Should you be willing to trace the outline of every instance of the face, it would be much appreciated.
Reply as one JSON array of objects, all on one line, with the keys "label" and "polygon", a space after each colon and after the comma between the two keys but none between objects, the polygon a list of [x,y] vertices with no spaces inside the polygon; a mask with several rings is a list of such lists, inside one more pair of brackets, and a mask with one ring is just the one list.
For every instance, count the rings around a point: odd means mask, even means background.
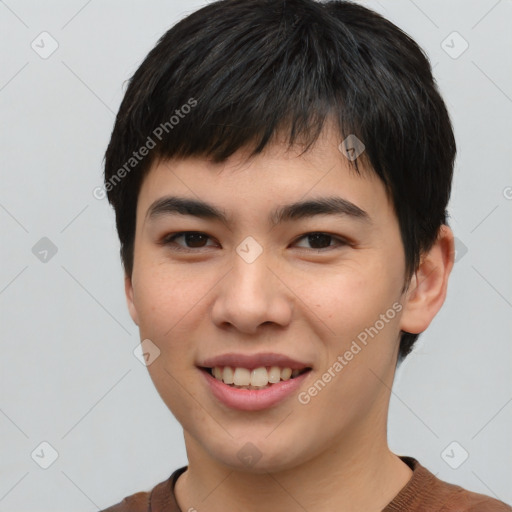
[{"label": "face", "polygon": [[[143,182],[138,199],[133,274],[125,283],[130,314],[140,329],[141,340],[149,339],[161,353],[147,368],[161,397],[184,428],[186,439],[202,456],[234,468],[257,471],[288,469],[334,449],[342,443],[356,443],[366,436],[384,436],[387,409],[403,318],[404,255],[397,218],[380,179],[368,171],[358,175],[338,149],[339,141],[335,133],[326,131],[312,149],[302,155],[277,143],[249,161],[242,151],[221,165],[197,158],[156,163]],[[245,379],[248,373],[257,380],[273,373],[279,381],[264,389],[237,389],[216,379],[201,368],[213,366],[229,382],[223,366],[240,367],[237,378]],[[206,202],[225,217],[204,216],[160,200],[171,197]],[[329,198],[337,213],[298,207],[277,222],[279,209],[296,202],[322,201]],[[292,379],[280,381],[285,366],[307,371]],[[240,455],[250,450],[261,460],[251,469]],[[251,373],[255,367],[267,367],[267,373]]]}]

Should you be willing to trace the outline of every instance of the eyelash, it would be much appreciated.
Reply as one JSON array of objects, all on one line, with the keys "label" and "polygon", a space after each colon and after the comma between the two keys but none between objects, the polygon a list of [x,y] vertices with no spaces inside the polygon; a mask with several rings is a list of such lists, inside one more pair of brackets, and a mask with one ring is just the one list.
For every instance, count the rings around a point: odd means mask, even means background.
[{"label": "eyelash", "polygon": [[[332,246],[320,249],[314,249],[300,248],[309,251],[324,252],[345,246],[351,245],[348,241],[340,237],[324,232],[309,232],[297,238],[294,243],[296,243],[304,238],[314,235],[324,235],[338,242],[338,246]],[[195,231],[184,231],[168,235],[161,240],[160,244],[164,246],[170,246],[175,244],[175,240],[186,235],[194,234],[206,236],[209,239],[213,238],[204,233]],[[199,252],[207,247],[193,248],[186,248],[174,245],[173,250],[179,252],[185,252],[189,253],[194,252]]]}]

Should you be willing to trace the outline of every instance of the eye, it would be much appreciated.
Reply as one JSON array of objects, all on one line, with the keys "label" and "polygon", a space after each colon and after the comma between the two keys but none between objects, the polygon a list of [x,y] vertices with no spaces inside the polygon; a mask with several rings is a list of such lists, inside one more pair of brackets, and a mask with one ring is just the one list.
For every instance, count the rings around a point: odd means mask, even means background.
[{"label": "eye", "polygon": [[[188,251],[194,248],[201,248],[205,247],[204,242],[211,237],[204,233],[198,232],[188,231],[190,232],[182,232],[167,236],[162,240],[161,244],[167,246],[178,246],[173,248],[173,250],[182,251]],[[176,244],[175,240],[183,238],[189,246],[185,247],[181,246],[180,244]]]},{"label": "eye", "polygon": [[[207,247],[206,243],[211,237],[204,233],[189,231],[187,232],[181,232],[166,236],[160,244],[167,246],[173,246],[173,250],[180,251],[194,252],[194,249],[199,249]],[[300,236],[295,243],[306,238],[308,243],[312,245],[311,250],[322,251],[328,249],[333,249],[342,246],[351,245],[347,241],[339,237],[323,232],[313,232]],[[185,247],[175,242],[182,237],[185,242]],[[334,240],[338,244],[334,246],[329,243]]]},{"label": "eye", "polygon": [[297,240],[307,239],[307,242],[313,245],[312,250],[316,250],[333,249],[337,246],[331,246],[329,241],[333,240],[337,241],[338,247],[341,246],[349,245],[349,243],[343,239],[339,237],[327,233],[321,232],[312,232],[302,236]]}]

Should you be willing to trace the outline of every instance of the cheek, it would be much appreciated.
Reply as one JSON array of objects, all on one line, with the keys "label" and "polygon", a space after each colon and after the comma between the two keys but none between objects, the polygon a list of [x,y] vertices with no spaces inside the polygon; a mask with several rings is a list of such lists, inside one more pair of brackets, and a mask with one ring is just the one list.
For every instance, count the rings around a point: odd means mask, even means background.
[{"label": "cheek", "polygon": [[374,383],[379,388],[377,376],[371,374],[370,369],[380,376],[385,375],[394,365],[395,352],[398,344],[400,312],[402,307],[399,301],[400,281],[394,278],[394,268],[387,267],[384,273],[383,264],[378,262],[372,265],[367,262],[363,265],[355,265],[330,274],[329,279],[320,279],[310,285],[308,302],[315,306],[315,312],[328,328],[323,333],[327,358],[321,363],[326,366],[321,371],[326,371],[338,361],[338,356],[342,357],[343,368],[337,372],[331,369],[336,374],[331,389],[338,388],[339,397],[351,404],[354,396],[371,396],[375,390]]},{"label": "cheek", "polygon": [[323,275],[319,274],[303,288],[308,297],[307,302],[318,315],[334,332],[338,336],[346,340],[348,336],[355,335],[363,329],[378,320],[380,315],[392,306],[395,296],[396,283],[384,272],[379,264],[362,263],[346,265],[337,269],[333,268]]},{"label": "cheek", "polygon": [[201,298],[204,297],[210,287],[206,278],[199,278],[190,273],[169,265],[157,265],[151,266],[142,261],[140,267],[134,270],[134,303],[138,313],[141,337],[153,340],[163,349],[169,349],[169,339],[180,339],[186,327],[188,318],[193,316],[200,307]]}]

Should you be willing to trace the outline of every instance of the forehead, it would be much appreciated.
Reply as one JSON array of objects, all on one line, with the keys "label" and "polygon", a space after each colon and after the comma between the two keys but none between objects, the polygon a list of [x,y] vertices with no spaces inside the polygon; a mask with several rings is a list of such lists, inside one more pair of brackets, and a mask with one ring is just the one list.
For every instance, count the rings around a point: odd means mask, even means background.
[{"label": "forehead", "polygon": [[[224,162],[217,164],[206,158],[194,157],[156,161],[142,183],[139,196],[137,217],[145,220],[173,210],[180,214],[194,211],[204,218],[209,218],[229,224],[235,220],[233,216],[257,211],[272,225],[278,222],[301,217],[301,213],[309,209],[310,213],[317,209],[319,214],[339,211],[361,221],[369,220],[390,207],[383,183],[374,172],[358,161],[358,172],[339,148],[341,141],[334,131],[326,130],[306,152],[299,144],[290,148],[286,142],[277,140],[266,147],[262,153],[252,157],[247,149],[238,151]],[[187,205],[178,198],[189,200]]]}]

